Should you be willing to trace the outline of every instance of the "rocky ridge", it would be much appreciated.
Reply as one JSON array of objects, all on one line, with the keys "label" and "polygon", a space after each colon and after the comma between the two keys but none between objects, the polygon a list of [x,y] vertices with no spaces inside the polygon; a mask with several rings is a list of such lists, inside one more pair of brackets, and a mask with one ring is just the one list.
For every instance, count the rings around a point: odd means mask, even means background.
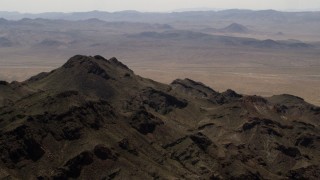
[{"label": "rocky ridge", "polygon": [[69,59],[62,67],[47,73],[42,73],[22,82],[0,82],[0,178],[19,179],[127,179],[287,179],[319,179],[320,137],[319,130],[320,108],[306,102],[301,98],[286,94],[268,97],[241,95],[231,90],[220,93],[201,83],[188,79],[177,79],[169,85],[159,83],[139,76],[115,58],[107,59],[101,56],[86,56],[78,55]]}]

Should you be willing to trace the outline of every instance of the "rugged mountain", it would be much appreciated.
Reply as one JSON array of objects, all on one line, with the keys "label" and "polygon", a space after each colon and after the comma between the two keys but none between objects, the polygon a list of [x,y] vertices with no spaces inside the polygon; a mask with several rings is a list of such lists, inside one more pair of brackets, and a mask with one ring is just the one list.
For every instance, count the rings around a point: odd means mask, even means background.
[{"label": "rugged mountain", "polygon": [[89,179],[259,179],[319,179],[320,137],[319,130],[320,108],[307,103],[303,99],[290,95],[279,95],[266,98],[255,96],[241,95],[231,90],[220,93],[201,83],[188,79],[177,79],[169,85],[159,83],[139,76],[115,58],[107,59],[100,56],[84,56],[78,55],[69,59],[62,67],[47,73],[42,73],[22,82],[0,82],[0,179],[70,179],[74,178]]}]

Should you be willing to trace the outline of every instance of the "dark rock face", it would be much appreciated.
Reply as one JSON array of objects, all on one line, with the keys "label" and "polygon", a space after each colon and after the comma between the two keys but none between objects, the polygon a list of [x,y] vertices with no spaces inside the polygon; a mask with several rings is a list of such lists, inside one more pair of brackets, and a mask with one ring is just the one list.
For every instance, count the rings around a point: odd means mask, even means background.
[{"label": "dark rock face", "polygon": [[88,69],[88,73],[90,74],[94,74],[99,76],[107,80],[107,79],[111,78],[110,77],[104,69],[102,69],[99,65],[92,63],[94,64],[90,64],[90,67]]},{"label": "dark rock face", "polygon": [[39,160],[44,154],[45,152],[42,148],[41,146],[36,140],[32,139],[27,139],[23,141],[25,142],[24,143],[26,147],[25,148],[27,153],[32,160],[35,161]]},{"label": "dark rock face", "polygon": [[83,126],[79,123],[71,122],[67,122],[69,123],[66,123],[64,127],[62,129],[63,134],[62,135],[63,138],[69,140],[75,140],[80,138],[82,134],[81,131],[83,128]]},{"label": "dark rock face", "polygon": [[[70,107],[67,111],[60,114],[46,114],[28,117],[39,123],[43,124],[56,140],[74,140],[78,139],[82,136],[84,128],[98,129],[102,127],[104,122],[113,119],[114,113],[112,108],[107,102],[101,101],[103,102],[87,102],[79,107]],[[88,118],[90,113],[101,112],[92,117]]]},{"label": "dark rock face", "polygon": [[101,145],[96,145],[94,149],[94,154],[100,159],[104,160],[108,159],[112,159],[114,158],[112,154],[111,150],[103,145],[99,144]]},{"label": "dark rock face", "polygon": [[23,125],[18,127],[11,132],[6,134],[0,138],[2,142],[0,145],[0,151],[2,155],[8,155],[2,157],[4,161],[12,166],[24,160],[28,160],[37,161],[46,153],[42,147],[40,142],[42,137],[40,137],[45,135],[45,132],[37,132],[40,134],[35,134],[36,132],[35,130],[27,126]]},{"label": "dark rock face", "polygon": [[97,144],[92,151],[84,151],[67,161],[64,166],[56,169],[54,175],[50,178],[57,179],[63,179],[78,178],[81,174],[82,170],[89,166],[95,162],[95,160],[94,156],[95,156],[99,159],[104,161],[108,159],[115,161],[118,159],[113,155],[111,150],[105,146],[101,144]]},{"label": "dark rock face", "polygon": [[139,131],[140,133],[145,134],[151,133],[155,130],[156,126],[163,124],[162,120],[158,118],[144,110],[140,110],[133,116],[130,123],[132,127]]},{"label": "dark rock face", "polygon": [[30,159],[34,161],[36,161],[40,159],[44,154],[45,153],[40,144],[33,139],[27,139],[22,142],[23,144],[19,146],[19,145],[14,148],[10,149],[8,153],[10,158],[13,163],[16,163],[24,159]]},{"label": "dark rock face", "polygon": [[300,150],[294,147],[286,147],[282,145],[280,145],[277,149],[286,155],[293,157],[297,157],[301,155],[300,151],[298,151]]},{"label": "dark rock face", "polygon": [[190,79],[186,79],[182,80],[181,79],[177,79],[172,82],[171,85],[174,89],[178,89],[186,94],[187,94],[200,98],[207,98],[211,96],[217,95],[218,93],[209,87],[199,82],[194,81]]},{"label": "dark rock face", "polygon": [[306,166],[308,167],[303,167],[298,169],[292,170],[291,170],[287,173],[287,177],[291,179],[318,179],[320,176],[319,168],[315,166]]},{"label": "dark rock face", "polygon": [[239,94],[238,94],[234,91],[230,89],[229,89],[222,93],[223,96],[231,98],[240,98],[243,96]]},{"label": "dark rock face", "polygon": [[212,141],[207,137],[201,133],[200,132],[198,133],[190,136],[190,137],[194,143],[198,145],[202,150],[206,150],[212,143]]},{"label": "dark rock face", "polygon": [[265,132],[271,136],[275,136],[282,137],[283,135],[274,129],[272,128],[266,128],[266,131],[268,132]]},{"label": "dark rock face", "polygon": [[90,152],[86,151],[81,153],[75,157],[69,160],[65,165],[65,171],[61,174],[65,174],[67,177],[72,178],[76,178],[80,176],[81,171],[83,167],[91,164],[92,162],[93,164],[93,154]]},{"label": "dark rock face", "polygon": [[151,108],[158,112],[163,114],[167,114],[173,110],[175,108],[183,108],[187,106],[187,101],[183,100],[181,100],[169,94],[150,88],[149,88],[145,90],[134,100],[136,101],[140,104],[144,104],[143,105]]},{"label": "dark rock face", "polygon": [[127,138],[123,138],[122,140],[118,142],[118,146],[122,149],[125,150],[130,153],[136,156],[140,155],[139,154],[136,148],[132,147],[132,146]]},{"label": "dark rock face", "polygon": [[[253,118],[249,118],[249,121],[244,124],[243,123],[242,129],[245,131],[249,130],[253,128],[258,125],[264,125],[266,128],[266,126],[270,127],[274,127],[284,129],[289,129],[292,127],[284,125],[283,125],[278,122],[268,119],[262,119],[255,117]],[[272,131],[271,129],[270,131]]]},{"label": "dark rock face", "polygon": [[[175,80],[170,86],[137,76],[129,69],[114,57],[108,60],[101,56],[90,57],[78,55],[73,57],[63,66],[49,73],[42,73],[24,82],[0,83],[0,99],[7,102],[0,105],[0,179],[135,179],[320,179],[319,157],[320,135],[319,122],[320,108],[307,103],[301,98],[290,95],[280,95],[267,98],[256,96],[244,96],[230,90],[220,93],[201,83],[189,79]],[[15,93],[16,98],[7,99],[7,89]]]},{"label": "dark rock face", "polygon": [[277,104],[273,107],[274,109],[277,113],[286,113],[286,112],[288,109],[288,107],[284,105],[281,105]]},{"label": "dark rock face", "polygon": [[122,139],[122,140],[118,142],[119,147],[123,149],[128,150],[129,148],[129,140],[126,138]]},{"label": "dark rock face", "polygon": [[8,85],[9,83],[5,81],[0,81],[0,85]]},{"label": "dark rock face", "polygon": [[301,145],[299,146],[303,146],[307,148],[315,148],[315,144],[314,144],[315,142],[320,140],[320,137],[318,137],[314,135],[304,135],[300,137],[296,140],[296,141],[295,145],[297,146]]},{"label": "dark rock face", "polygon": [[188,79],[180,80],[182,79],[176,79],[178,80],[174,80],[171,84],[171,87],[177,91],[181,92],[189,96],[200,99],[205,99],[212,103],[217,104],[222,104],[236,100],[242,97],[243,96],[238,94],[234,91],[229,89],[223,93],[219,93],[215,91],[209,87],[205,85],[200,82],[198,82]]}]

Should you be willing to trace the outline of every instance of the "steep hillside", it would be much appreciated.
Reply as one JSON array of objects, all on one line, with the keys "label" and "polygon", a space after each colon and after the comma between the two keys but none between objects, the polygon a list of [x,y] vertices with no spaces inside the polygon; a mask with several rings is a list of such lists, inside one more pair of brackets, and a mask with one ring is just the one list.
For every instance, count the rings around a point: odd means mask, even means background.
[{"label": "steep hillside", "polygon": [[84,56],[78,55],[71,58],[61,67],[50,72],[37,75],[24,82],[0,82],[0,179],[7,179],[118,179],[288,179],[319,179],[320,166],[319,159],[320,136],[319,132],[320,108],[307,103],[303,99],[290,95],[278,95],[267,98],[239,94],[231,90],[220,93],[201,83],[188,79],[177,79],[169,85],[159,83],[139,76],[115,58],[107,59],[101,56]]}]

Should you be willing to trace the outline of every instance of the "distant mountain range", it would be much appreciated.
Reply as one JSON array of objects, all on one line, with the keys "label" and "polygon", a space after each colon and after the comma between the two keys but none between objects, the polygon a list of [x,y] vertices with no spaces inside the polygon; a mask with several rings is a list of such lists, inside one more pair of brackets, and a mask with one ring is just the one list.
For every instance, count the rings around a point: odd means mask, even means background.
[{"label": "distant mountain range", "polygon": [[[76,21],[65,20],[35,19],[31,19],[25,18],[17,21],[2,19],[0,21],[1,28],[6,35],[1,37],[0,38],[0,47],[8,47],[29,45],[44,48],[49,48],[63,46],[74,46],[76,41],[78,45],[89,43],[91,42],[91,45],[98,45],[99,43],[108,43],[99,37],[96,39],[88,37],[91,31],[94,31],[102,37],[109,32],[115,32],[119,37],[118,41],[129,41],[133,38],[140,40],[141,42],[147,39],[157,41],[168,41],[185,42],[189,45],[188,41],[197,42],[207,45],[219,45],[243,47],[260,48],[310,48],[316,45],[295,40],[284,40],[280,41],[268,39],[264,40],[259,40],[254,38],[234,37],[229,35],[211,34],[209,33],[244,34],[253,32],[252,30],[243,25],[237,23],[233,23],[221,29],[213,28],[208,28],[200,30],[201,32],[189,30],[178,30],[168,24],[156,24],[125,22],[108,22],[97,19],[80,20]],[[34,38],[30,38],[30,36],[37,36]],[[81,36],[78,34],[81,30]]]},{"label": "distant mountain range", "polygon": [[141,12],[129,10],[128,11],[110,12],[99,11],[83,12],[63,13],[57,12],[53,12],[34,14],[27,13],[9,12],[0,12],[0,16],[7,19],[11,19],[15,20],[25,18],[39,18],[54,19],[77,20],[82,20],[86,19],[95,18],[107,21],[134,21],[143,22],[150,21],[154,22],[158,21],[177,20],[181,20],[191,18],[190,20],[197,18],[199,20],[208,20],[208,18],[246,19],[261,19],[269,21],[299,21],[303,20],[316,21],[320,19],[320,12],[284,12],[272,10],[261,10],[257,11],[249,10],[229,9],[231,10],[213,11],[189,11],[177,12],[165,13]]},{"label": "distant mountain range", "polygon": [[[194,43],[199,42],[206,42],[206,44],[217,45],[223,45],[232,47],[232,46],[236,47],[267,48],[274,48],[279,49],[288,48],[292,49],[297,48],[299,49],[304,48],[309,48],[313,47],[313,45],[297,41],[289,41],[291,40],[283,41],[277,41],[269,39],[264,40],[260,40],[252,38],[235,37],[218,35],[212,35],[204,33],[198,32],[178,30],[170,30],[162,32],[143,32],[136,34],[132,34],[127,37],[141,39],[145,38],[161,41],[159,40],[178,41],[189,41]],[[220,30],[216,30],[215,32],[222,32],[243,33],[248,29],[242,29],[242,26],[239,30],[237,24],[232,24],[227,27]],[[237,26],[236,28],[233,27]]]},{"label": "distant mountain range", "polygon": [[[146,13],[135,11],[107,12],[97,11],[85,12],[63,13],[58,12],[34,14],[23,14],[15,12],[0,12],[0,17],[10,20],[19,20],[24,18],[37,19],[35,18],[62,20],[69,20],[76,21],[80,20],[97,19],[109,22],[130,22],[149,23],[168,24],[172,26],[179,26],[179,28],[187,28],[191,27],[200,29],[211,28],[216,28],[220,29],[232,23],[236,23],[244,26],[253,31],[264,32],[271,32],[274,34],[279,32],[283,32],[286,34],[296,34],[303,33],[306,35],[312,35],[317,36],[320,28],[319,21],[320,23],[320,12],[283,12],[271,10],[264,10],[258,11],[246,10],[230,9],[232,10],[212,11],[196,11],[182,12],[158,13],[146,12]],[[245,29],[241,28],[241,31],[246,31]]]}]

